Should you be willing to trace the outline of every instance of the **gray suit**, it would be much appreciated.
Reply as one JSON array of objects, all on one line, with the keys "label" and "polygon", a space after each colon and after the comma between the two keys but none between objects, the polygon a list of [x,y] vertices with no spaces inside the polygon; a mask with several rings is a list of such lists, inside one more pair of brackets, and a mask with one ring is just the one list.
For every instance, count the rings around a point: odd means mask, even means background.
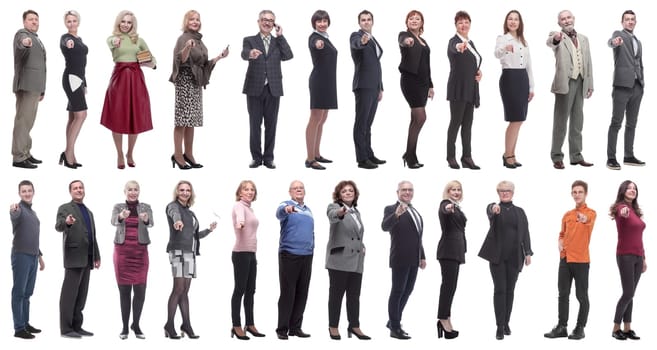
[{"label": "gray suit", "polygon": [[[552,48],[555,56],[555,74],[552,85],[551,90],[555,95],[555,100],[551,156],[553,162],[562,161],[564,157],[562,150],[567,128],[569,132],[568,138],[569,144],[569,155],[571,163],[577,163],[583,160],[582,152],[583,104],[583,97],[593,90],[592,64],[591,62],[590,49],[587,37],[581,34],[576,33],[577,47],[567,33],[561,32],[562,40],[555,42],[553,38],[557,32],[551,32],[546,42],[548,47]],[[573,74],[576,67],[572,57],[577,55],[577,50],[581,51],[581,67],[580,74],[574,79]]]},{"label": "gray suit", "polygon": [[[613,48],[614,64],[614,73],[612,97],[613,101],[612,117],[608,132],[607,159],[616,159],[616,149],[618,133],[620,129],[625,115],[627,116],[625,125],[624,144],[624,158],[634,157],[633,147],[636,125],[644,88],[644,80],[641,42],[630,32],[623,30],[614,32],[608,42],[609,47]],[[614,46],[613,39],[620,36],[622,43],[618,46]]]},{"label": "gray suit", "polygon": [[[20,162],[32,156],[30,152],[32,144],[30,133],[35,120],[39,102],[45,93],[46,79],[46,54],[45,49],[37,34],[21,28],[15,35],[13,44],[14,52],[14,68],[13,91],[16,96],[16,114],[14,124],[12,147],[13,162]],[[32,46],[28,47],[24,46],[22,40],[29,37],[32,41]]]},{"label": "gray suit", "polygon": [[326,268],[343,271],[361,273],[362,275],[363,270],[365,251],[365,247],[362,240],[363,239],[364,227],[360,218],[360,213],[353,207],[354,215],[348,212],[341,219],[337,213],[341,210],[341,205],[336,203],[330,203],[327,209],[327,215],[330,223],[329,240],[327,244],[326,257]]}]

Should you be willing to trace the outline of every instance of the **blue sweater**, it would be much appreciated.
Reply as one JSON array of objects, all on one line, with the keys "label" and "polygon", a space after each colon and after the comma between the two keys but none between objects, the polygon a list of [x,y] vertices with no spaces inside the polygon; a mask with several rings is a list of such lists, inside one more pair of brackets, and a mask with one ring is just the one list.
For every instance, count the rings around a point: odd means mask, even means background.
[{"label": "blue sweater", "polygon": [[[297,255],[313,255],[314,245],[314,220],[310,208],[300,204],[292,200],[288,200],[281,203],[278,207],[276,212],[276,216],[279,220],[281,226],[279,244],[279,252],[286,252]],[[289,214],[285,212],[285,207],[289,205],[295,206],[295,211]]]}]

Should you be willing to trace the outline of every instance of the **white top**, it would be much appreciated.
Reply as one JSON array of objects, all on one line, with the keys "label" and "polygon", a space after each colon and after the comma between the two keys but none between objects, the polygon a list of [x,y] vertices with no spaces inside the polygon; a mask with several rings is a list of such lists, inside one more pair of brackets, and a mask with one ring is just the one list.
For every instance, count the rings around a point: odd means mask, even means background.
[{"label": "white top", "polygon": [[[530,92],[534,92],[534,82],[532,70],[530,54],[528,46],[526,46],[512,35],[508,33],[503,35],[498,36],[496,42],[495,57],[499,59],[502,67],[502,69],[526,69],[529,81]],[[513,52],[507,51],[506,45],[513,45]]]}]

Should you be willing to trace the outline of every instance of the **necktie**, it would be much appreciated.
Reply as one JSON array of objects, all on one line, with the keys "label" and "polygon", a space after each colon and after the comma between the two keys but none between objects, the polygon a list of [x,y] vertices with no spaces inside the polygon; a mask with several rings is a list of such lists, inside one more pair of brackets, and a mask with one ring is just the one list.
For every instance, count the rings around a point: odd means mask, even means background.
[{"label": "necktie", "polygon": [[576,49],[578,46],[578,44],[577,35],[575,31],[571,31],[573,32],[567,33],[567,34],[571,39]]},{"label": "necktie", "polygon": [[411,215],[414,222],[416,226],[418,233],[422,233],[422,227],[421,220],[418,213],[417,212],[414,207],[412,207],[409,203],[408,208],[408,210]]},{"label": "necktie", "polygon": [[265,49],[265,54],[268,54],[269,47],[270,45],[270,41],[271,37],[269,36],[265,36],[264,38],[263,36],[263,41]]}]

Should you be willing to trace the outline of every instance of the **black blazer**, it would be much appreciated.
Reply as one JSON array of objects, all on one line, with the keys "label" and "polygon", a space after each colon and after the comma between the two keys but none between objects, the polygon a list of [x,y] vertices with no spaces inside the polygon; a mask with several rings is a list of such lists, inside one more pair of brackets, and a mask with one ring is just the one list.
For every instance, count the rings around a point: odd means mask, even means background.
[{"label": "black blazer", "polygon": [[[267,54],[265,54],[265,48],[260,33],[253,36],[243,38],[243,48],[241,53],[241,57],[249,62],[242,92],[248,96],[260,96],[264,87],[266,78],[272,95],[278,97],[283,96],[281,61],[286,61],[293,58],[293,54],[289,45],[283,36],[274,37],[272,34]],[[249,52],[254,48],[259,50],[263,53],[256,59],[249,59]]]},{"label": "black blazer", "polygon": [[[420,69],[420,65],[423,49],[430,50],[428,44],[425,39],[421,39],[417,37],[412,33],[408,31],[403,31],[399,33],[398,42],[400,46],[401,58],[400,64],[398,68],[401,74],[406,73],[417,75]],[[426,78],[429,83],[429,87],[433,88],[431,77],[430,61],[427,62],[428,76],[422,78]],[[404,40],[409,37],[414,39],[414,45],[409,47],[404,45]],[[420,41],[424,43],[424,47],[420,42]]]},{"label": "black blazer", "polygon": [[[500,215],[505,215],[504,209],[497,215],[492,212],[492,206],[496,203],[492,203],[487,206],[487,213],[490,223],[490,227],[486,237],[478,255],[482,258],[493,264],[499,264],[501,259],[503,238],[501,236],[504,234],[495,230],[496,222]],[[518,235],[517,240],[519,246],[515,250],[518,254],[517,259],[520,272],[524,265],[525,257],[533,255],[528,226],[528,221],[525,213],[522,208],[513,205],[508,214],[513,215],[518,219],[517,226],[517,231]]]},{"label": "black blazer", "polygon": [[[62,205],[58,208],[55,229],[59,232],[63,232],[63,258],[64,268],[83,268],[89,266],[89,244],[93,245],[92,252],[93,250],[92,262],[100,261],[100,255],[97,243],[96,235],[95,222],[91,210],[87,207],[88,214],[91,220],[90,226],[92,231],[91,234],[93,242],[89,242],[87,226],[83,216],[78,206],[74,201]],[[70,227],[66,223],[66,217],[70,214],[77,220]]]},{"label": "black blazer", "polygon": [[383,92],[382,77],[382,73],[380,61],[380,56],[377,56],[377,46],[381,56],[383,51],[377,41],[373,38],[365,45],[361,45],[361,39],[365,32],[360,30],[351,34],[350,39],[351,56],[355,66],[353,81],[352,86],[352,91],[359,89],[377,89]]},{"label": "black blazer", "polygon": [[453,213],[445,209],[446,205],[453,203],[449,200],[443,200],[440,204],[438,214],[442,232],[437,248],[437,259],[446,259],[458,261],[460,263],[465,263],[465,254],[467,250],[467,246],[465,234],[465,229],[467,218],[457,205]]},{"label": "black blazer", "polygon": [[[422,231],[418,230],[409,210],[408,210],[398,217],[394,214],[400,203],[398,202],[389,206],[384,209],[384,215],[382,223],[382,230],[390,232],[391,242],[389,263],[389,267],[419,266],[421,260],[425,260],[425,255],[422,243]],[[424,226],[423,221],[418,211],[418,215],[420,222],[420,227]]]},{"label": "black blazer", "polygon": [[[456,44],[463,42],[457,34],[448,43],[447,53],[450,64],[450,71],[447,86],[447,100],[452,101],[459,101],[471,103],[476,107],[479,107],[480,102],[479,87],[479,83],[474,79],[480,67],[481,61],[481,54],[479,65],[477,65],[477,61],[475,55],[468,49],[461,53],[456,50]],[[479,54],[471,40],[470,45],[473,50]]]}]

